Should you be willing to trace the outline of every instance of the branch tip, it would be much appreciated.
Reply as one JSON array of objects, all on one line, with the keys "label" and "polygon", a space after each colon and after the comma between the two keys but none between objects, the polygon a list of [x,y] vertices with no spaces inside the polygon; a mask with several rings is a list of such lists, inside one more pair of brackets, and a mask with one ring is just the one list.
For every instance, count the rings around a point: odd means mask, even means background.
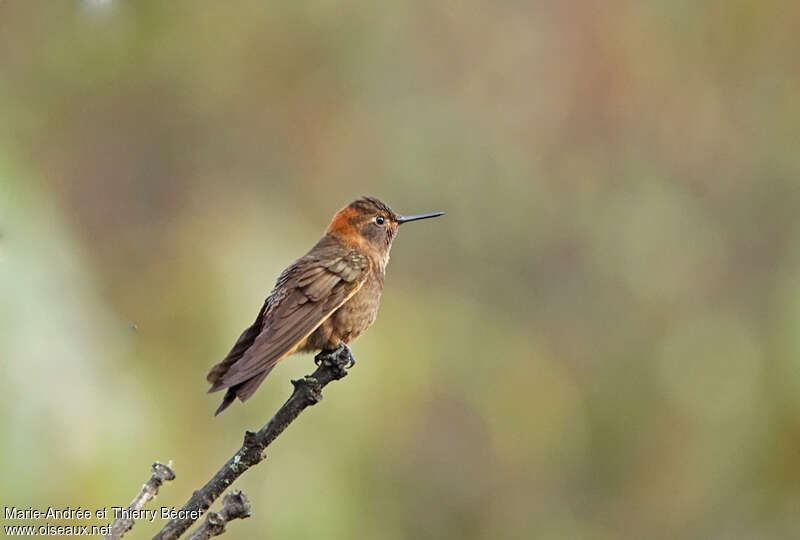
[{"label": "branch tip", "polygon": [[224,496],[221,509],[217,512],[209,512],[206,516],[205,521],[189,536],[187,540],[204,540],[224,533],[226,524],[235,519],[244,519],[250,517],[250,505],[247,496],[240,490],[236,490],[228,493]]},{"label": "branch tip", "polygon": [[[157,496],[159,489],[164,482],[174,480],[176,476],[171,466],[155,461],[151,467],[151,476],[142,487],[140,491],[132,501],[127,509],[132,513],[142,509],[145,504]],[[135,519],[129,515],[121,514],[112,524],[109,531],[103,538],[103,540],[118,540],[125,534],[132,529],[135,523]]]}]

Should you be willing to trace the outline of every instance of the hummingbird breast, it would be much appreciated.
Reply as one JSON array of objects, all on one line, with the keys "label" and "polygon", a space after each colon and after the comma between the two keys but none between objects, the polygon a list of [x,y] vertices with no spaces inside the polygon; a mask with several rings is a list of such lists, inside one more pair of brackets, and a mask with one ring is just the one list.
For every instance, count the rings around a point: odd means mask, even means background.
[{"label": "hummingbird breast", "polygon": [[338,347],[339,342],[350,343],[374,323],[377,315],[384,280],[375,272],[371,272],[361,287],[345,304],[338,309],[313,332],[300,349],[305,351],[322,350],[332,350]]}]

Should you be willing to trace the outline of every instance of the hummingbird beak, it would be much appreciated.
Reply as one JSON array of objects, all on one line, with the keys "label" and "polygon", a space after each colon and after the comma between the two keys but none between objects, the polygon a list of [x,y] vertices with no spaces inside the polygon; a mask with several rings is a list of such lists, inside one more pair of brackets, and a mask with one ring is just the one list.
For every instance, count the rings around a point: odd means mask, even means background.
[{"label": "hummingbird beak", "polygon": [[408,222],[440,216],[445,214],[445,212],[436,212],[432,213],[407,216],[402,216],[397,218],[396,220],[398,224],[402,224]]}]

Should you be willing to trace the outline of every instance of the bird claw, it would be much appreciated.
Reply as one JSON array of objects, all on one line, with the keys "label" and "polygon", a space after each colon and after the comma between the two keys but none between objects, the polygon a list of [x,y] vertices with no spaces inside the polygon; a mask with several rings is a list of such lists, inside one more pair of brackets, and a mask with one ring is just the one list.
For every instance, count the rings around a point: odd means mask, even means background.
[{"label": "bird claw", "polygon": [[[338,359],[346,370],[354,366],[356,362],[351,350],[347,344],[340,342],[336,355]],[[344,362],[340,361],[344,360]]]},{"label": "bird claw", "polygon": [[346,369],[353,367],[356,363],[351,350],[348,345],[343,342],[340,342],[338,348],[330,351],[322,351],[314,357],[314,361],[317,366],[319,366],[324,363]]},{"label": "bird claw", "polygon": [[348,363],[345,367],[345,369],[349,369],[356,365],[356,361],[353,355],[351,353],[348,359]]}]

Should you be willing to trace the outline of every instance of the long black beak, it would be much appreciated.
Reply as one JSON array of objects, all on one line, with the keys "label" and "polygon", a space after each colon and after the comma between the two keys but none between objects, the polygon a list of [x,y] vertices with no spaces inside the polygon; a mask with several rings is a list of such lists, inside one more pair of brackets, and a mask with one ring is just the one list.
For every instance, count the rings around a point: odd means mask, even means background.
[{"label": "long black beak", "polygon": [[402,224],[408,222],[440,216],[445,214],[445,212],[435,212],[433,213],[423,214],[408,216],[402,216],[396,219],[398,224]]}]

